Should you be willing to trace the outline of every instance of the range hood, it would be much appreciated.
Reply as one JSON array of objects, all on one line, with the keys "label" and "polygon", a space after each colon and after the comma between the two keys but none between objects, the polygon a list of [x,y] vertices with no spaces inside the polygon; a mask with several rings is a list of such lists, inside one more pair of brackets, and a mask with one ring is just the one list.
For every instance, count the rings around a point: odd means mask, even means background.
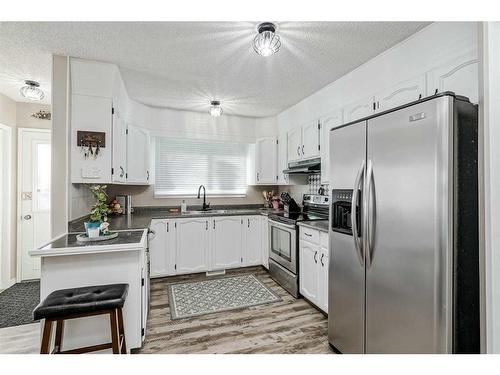
[{"label": "range hood", "polygon": [[316,158],[312,159],[304,160],[293,162],[288,162],[288,169],[284,170],[283,173],[288,174],[301,174],[316,173],[321,171],[321,158]]}]

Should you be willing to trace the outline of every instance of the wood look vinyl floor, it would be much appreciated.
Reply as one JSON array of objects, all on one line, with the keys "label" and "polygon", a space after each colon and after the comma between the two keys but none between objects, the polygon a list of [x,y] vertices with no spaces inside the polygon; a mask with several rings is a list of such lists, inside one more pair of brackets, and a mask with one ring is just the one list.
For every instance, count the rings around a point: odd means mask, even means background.
[{"label": "wood look vinyl floor", "polygon": [[[199,354],[206,353],[249,353],[310,354],[333,353],[328,344],[327,335],[327,318],[320,312],[303,299],[295,299],[270,278],[266,270],[260,266],[228,271],[225,275],[235,275],[251,273],[281,297],[282,301],[235,310],[176,320],[170,320],[167,284],[182,281],[192,281],[208,279],[204,274],[178,276],[151,280],[151,297],[145,342],[141,350],[134,350],[134,353],[146,354],[153,353]],[[0,353],[39,353],[39,323],[0,329]]]}]

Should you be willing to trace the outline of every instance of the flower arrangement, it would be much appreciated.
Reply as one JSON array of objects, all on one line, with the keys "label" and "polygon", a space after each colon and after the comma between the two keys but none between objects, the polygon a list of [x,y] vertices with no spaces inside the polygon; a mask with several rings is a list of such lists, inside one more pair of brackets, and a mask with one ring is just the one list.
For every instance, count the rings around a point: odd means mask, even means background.
[{"label": "flower arrangement", "polygon": [[92,207],[90,213],[90,221],[96,222],[107,221],[107,216],[110,211],[106,202],[108,197],[105,191],[107,185],[94,185],[90,186],[90,190],[96,202]]}]

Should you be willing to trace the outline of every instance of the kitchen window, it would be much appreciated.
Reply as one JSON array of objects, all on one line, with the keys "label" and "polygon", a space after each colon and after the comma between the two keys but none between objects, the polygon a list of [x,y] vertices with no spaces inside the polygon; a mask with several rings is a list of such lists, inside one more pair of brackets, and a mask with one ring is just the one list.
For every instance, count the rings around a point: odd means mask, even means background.
[{"label": "kitchen window", "polygon": [[247,169],[249,144],[207,140],[182,139],[162,137],[155,137],[155,197],[182,196],[196,196],[199,185],[205,185],[208,196],[245,196],[247,189]]}]

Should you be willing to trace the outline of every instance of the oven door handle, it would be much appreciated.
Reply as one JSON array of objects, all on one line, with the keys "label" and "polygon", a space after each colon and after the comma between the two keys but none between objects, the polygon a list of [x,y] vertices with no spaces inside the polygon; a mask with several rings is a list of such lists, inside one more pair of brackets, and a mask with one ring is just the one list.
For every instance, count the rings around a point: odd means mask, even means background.
[{"label": "oven door handle", "polygon": [[[358,217],[357,209],[359,200],[359,196],[358,192],[362,187],[362,183],[364,178],[365,166],[365,161],[363,160],[358,171],[355,181],[352,195],[351,210],[351,224],[353,239],[355,247],[356,252],[361,266],[364,267],[364,259],[362,246],[362,242],[358,236],[357,215]],[[359,213],[362,214],[362,212]]]},{"label": "oven door handle", "polygon": [[292,224],[286,224],[269,219],[269,224],[272,226],[281,227],[283,228],[295,230],[296,228],[296,226]]}]

